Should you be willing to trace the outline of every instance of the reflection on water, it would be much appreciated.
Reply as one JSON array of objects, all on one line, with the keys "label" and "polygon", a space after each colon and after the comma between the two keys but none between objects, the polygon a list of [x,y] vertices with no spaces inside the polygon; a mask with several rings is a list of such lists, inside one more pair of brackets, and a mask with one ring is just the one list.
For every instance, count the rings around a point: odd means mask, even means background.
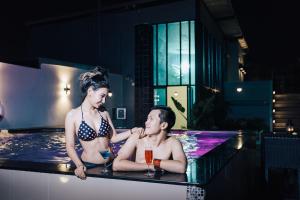
[{"label": "reflection on water", "polygon": [[[21,160],[37,162],[56,163],[68,163],[70,160],[66,153],[65,142],[65,136],[63,132],[57,132],[53,133],[45,133],[23,134],[11,134],[5,137],[0,135],[0,158],[3,158],[13,160]],[[191,131],[173,131],[170,135],[174,136],[180,140],[183,146],[185,152],[188,158],[189,162],[192,162],[192,159],[200,157],[216,147],[237,133],[233,132],[225,132]],[[81,152],[82,150],[78,141],[76,144],[76,149]],[[112,148],[115,148],[117,152],[120,146],[121,145],[116,145]]]},{"label": "reflection on water", "polygon": [[[67,155],[65,145],[65,136],[63,132],[58,132],[54,133],[50,133],[20,134],[13,134],[9,137],[0,137],[0,158],[5,158],[13,160],[21,160],[37,162],[58,163],[65,163],[70,161]],[[77,144],[77,145],[80,150],[79,144]]]},{"label": "reflection on water", "polygon": [[170,134],[173,135],[180,140],[183,145],[184,151],[186,153],[187,157],[189,160],[195,158],[197,158],[205,154],[224,142],[234,135],[236,135],[236,132],[219,132],[197,131],[174,131]]}]

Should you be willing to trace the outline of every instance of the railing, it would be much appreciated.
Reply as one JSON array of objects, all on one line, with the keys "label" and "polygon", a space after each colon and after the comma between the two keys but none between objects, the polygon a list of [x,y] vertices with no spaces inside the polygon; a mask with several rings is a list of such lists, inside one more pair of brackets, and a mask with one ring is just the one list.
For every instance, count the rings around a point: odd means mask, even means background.
[{"label": "railing", "polygon": [[[287,133],[281,134],[269,134],[264,136],[263,147],[264,164],[265,174],[265,178],[268,183],[269,176],[268,172],[270,168],[290,168],[297,169],[298,173],[298,194],[300,193],[300,137],[287,134]],[[297,196],[300,200],[300,195]]]}]

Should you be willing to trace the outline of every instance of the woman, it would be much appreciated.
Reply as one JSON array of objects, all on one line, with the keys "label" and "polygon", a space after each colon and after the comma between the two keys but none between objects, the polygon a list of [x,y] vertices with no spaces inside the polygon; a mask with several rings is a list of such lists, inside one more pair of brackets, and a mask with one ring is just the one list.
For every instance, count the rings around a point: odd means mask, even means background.
[{"label": "woman", "polygon": [[[107,78],[107,73],[103,68],[97,67],[93,70],[80,75],[80,86],[83,97],[83,101],[80,106],[68,112],[66,117],[65,124],[66,145],[67,153],[76,166],[75,173],[76,176],[82,179],[86,179],[85,171],[88,164],[102,164],[108,162],[109,158],[105,159],[98,153],[101,151],[109,150],[109,140],[113,143],[126,139],[132,134],[132,130],[121,133],[117,134],[108,112],[104,109],[103,104],[104,104],[109,91],[109,84]],[[78,156],[75,147],[75,137],[78,137],[83,149],[81,157]],[[132,129],[136,131],[139,129]]]}]

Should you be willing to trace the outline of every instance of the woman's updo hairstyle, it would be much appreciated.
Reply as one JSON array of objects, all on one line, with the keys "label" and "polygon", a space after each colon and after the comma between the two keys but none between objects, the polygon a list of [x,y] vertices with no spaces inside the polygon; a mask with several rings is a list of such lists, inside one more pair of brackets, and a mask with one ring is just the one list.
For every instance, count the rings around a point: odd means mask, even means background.
[{"label": "woman's updo hairstyle", "polygon": [[108,75],[107,70],[99,66],[97,66],[92,70],[81,74],[79,78],[81,91],[83,98],[86,97],[87,93],[87,91],[91,86],[94,91],[95,91],[99,89],[100,88],[105,88],[109,89]]}]

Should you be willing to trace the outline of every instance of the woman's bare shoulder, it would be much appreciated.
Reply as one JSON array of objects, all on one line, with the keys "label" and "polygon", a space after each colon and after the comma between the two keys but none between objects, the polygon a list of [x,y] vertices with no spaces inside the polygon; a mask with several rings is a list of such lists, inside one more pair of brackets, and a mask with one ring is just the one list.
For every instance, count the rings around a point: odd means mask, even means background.
[{"label": "woman's bare shoulder", "polygon": [[76,118],[80,113],[81,112],[80,107],[76,107],[78,108],[71,109],[67,114],[66,117],[69,118]]},{"label": "woman's bare shoulder", "polygon": [[109,116],[110,118],[109,112],[105,110],[106,111],[100,111],[101,116],[104,117],[105,120],[108,120]]}]

